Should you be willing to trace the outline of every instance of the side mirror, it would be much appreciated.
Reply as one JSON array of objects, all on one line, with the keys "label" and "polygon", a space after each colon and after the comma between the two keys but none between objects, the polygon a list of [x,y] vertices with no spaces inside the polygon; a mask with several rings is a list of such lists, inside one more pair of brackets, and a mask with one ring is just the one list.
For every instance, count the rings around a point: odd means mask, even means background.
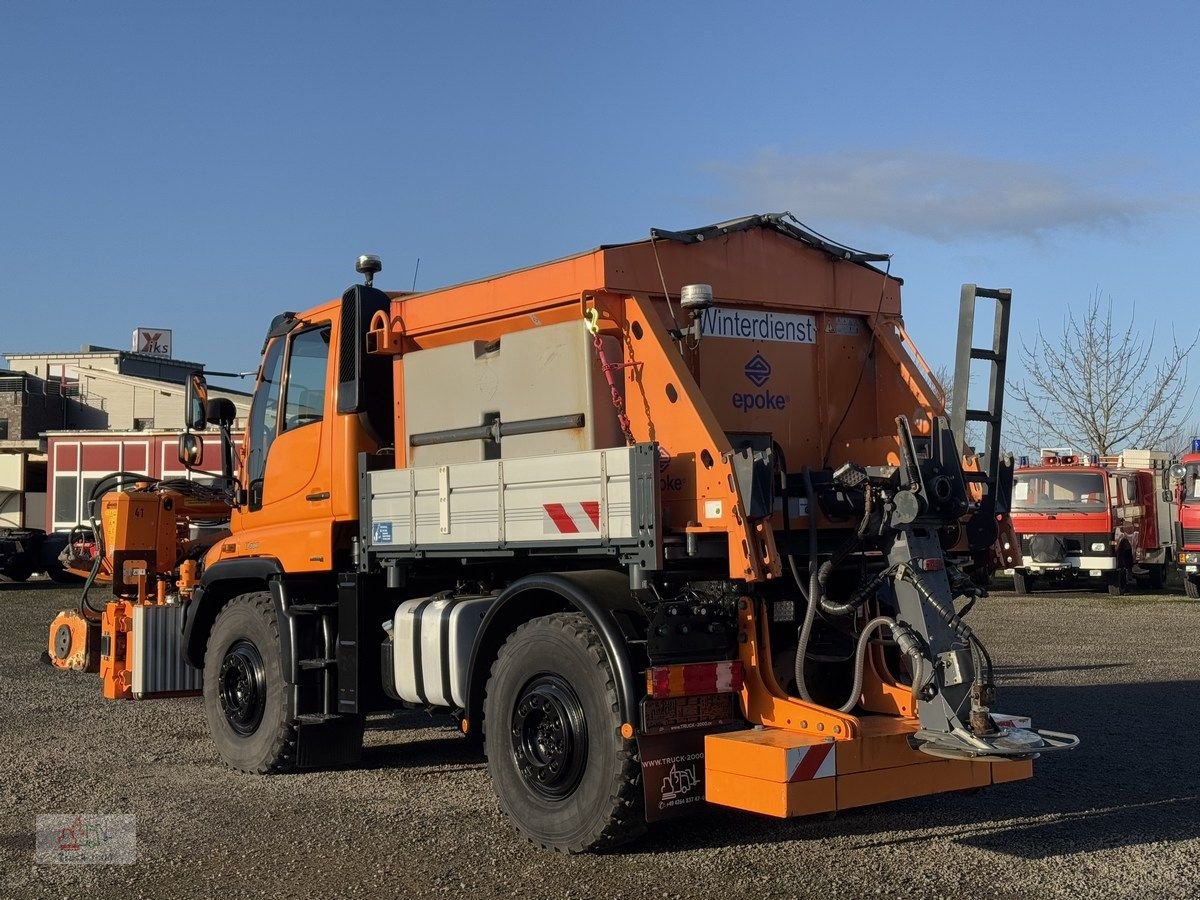
[{"label": "side mirror", "polygon": [[181,464],[188,468],[199,467],[203,460],[204,443],[201,437],[195,434],[185,432],[179,436],[178,451],[178,458]]},{"label": "side mirror", "polygon": [[206,380],[202,372],[191,372],[188,377],[186,384],[185,399],[185,424],[188,429],[197,430],[204,430],[207,425],[206,413],[208,402],[208,394]]},{"label": "side mirror", "polygon": [[1170,469],[1170,474],[1171,478],[1181,482],[1186,477],[1187,471],[1186,467],[1181,464],[1175,464]]}]

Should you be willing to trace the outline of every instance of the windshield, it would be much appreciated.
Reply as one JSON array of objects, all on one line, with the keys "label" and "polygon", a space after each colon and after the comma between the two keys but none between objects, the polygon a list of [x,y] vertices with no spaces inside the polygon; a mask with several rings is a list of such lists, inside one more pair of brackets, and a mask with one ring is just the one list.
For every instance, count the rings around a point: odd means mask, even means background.
[{"label": "windshield", "polygon": [[1192,503],[1200,502],[1200,463],[1191,463],[1186,466],[1187,472],[1184,479],[1184,496],[1185,502]]},{"label": "windshield", "polygon": [[1056,470],[1016,473],[1011,507],[1013,511],[1043,511],[1066,510],[1097,511],[1105,509],[1106,500],[1105,479],[1100,473]]}]

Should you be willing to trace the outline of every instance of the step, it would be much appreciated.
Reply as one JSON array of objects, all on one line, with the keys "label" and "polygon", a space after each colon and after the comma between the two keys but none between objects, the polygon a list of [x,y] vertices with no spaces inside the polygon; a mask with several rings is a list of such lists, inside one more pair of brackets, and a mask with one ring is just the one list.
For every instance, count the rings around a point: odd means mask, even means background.
[{"label": "step", "polygon": [[337,668],[337,660],[329,658],[320,658],[318,659],[302,659],[298,661],[299,668],[303,670],[316,670]]},{"label": "step", "polygon": [[308,714],[301,714],[294,717],[293,724],[302,724],[313,725],[320,724],[344,718],[341,714],[331,713],[312,713]]},{"label": "step", "polygon": [[321,614],[329,612],[336,612],[338,608],[337,603],[304,603],[300,604],[294,604],[288,607],[288,612],[294,614]]}]

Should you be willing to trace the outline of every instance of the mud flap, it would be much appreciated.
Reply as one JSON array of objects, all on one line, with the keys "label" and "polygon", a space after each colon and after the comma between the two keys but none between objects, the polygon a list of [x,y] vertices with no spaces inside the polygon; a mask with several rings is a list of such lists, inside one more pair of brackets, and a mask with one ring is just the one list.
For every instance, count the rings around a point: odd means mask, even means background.
[{"label": "mud flap", "polygon": [[295,723],[295,761],[298,768],[326,768],[357,765],[361,760],[364,720],[364,716],[352,715],[338,715],[330,716],[313,715],[298,717]]},{"label": "mud flap", "polygon": [[704,749],[707,735],[746,727],[733,693],[723,693],[657,699],[644,697],[640,706],[641,725],[637,739],[641,764],[646,816],[648,823],[680,816],[695,810],[705,798],[705,778]]},{"label": "mud flap", "polygon": [[638,737],[639,756],[641,761],[646,820],[652,822],[678,817],[693,811],[705,800],[704,739],[709,730],[694,729],[673,733],[649,735],[643,734]]}]

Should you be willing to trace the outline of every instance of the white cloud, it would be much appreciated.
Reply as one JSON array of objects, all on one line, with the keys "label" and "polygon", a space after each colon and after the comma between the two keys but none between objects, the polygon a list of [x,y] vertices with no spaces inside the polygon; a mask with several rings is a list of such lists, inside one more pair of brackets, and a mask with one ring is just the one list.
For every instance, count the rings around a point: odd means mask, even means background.
[{"label": "white cloud", "polygon": [[769,148],[747,162],[714,162],[705,167],[724,182],[732,203],[739,208],[790,209],[798,218],[816,226],[833,221],[884,227],[945,242],[964,237],[995,236],[1037,237],[1052,231],[1097,231],[1126,226],[1145,216],[1181,205],[1184,198],[1124,192],[1053,166],[986,157],[911,150],[851,152],[819,155],[789,154]]}]

